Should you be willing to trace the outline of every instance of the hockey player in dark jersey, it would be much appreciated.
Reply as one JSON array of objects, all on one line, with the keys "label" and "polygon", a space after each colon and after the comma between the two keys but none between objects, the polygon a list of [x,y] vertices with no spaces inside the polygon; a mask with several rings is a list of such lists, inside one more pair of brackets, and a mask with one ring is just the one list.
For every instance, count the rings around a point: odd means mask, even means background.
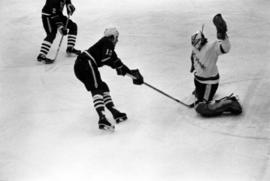
[{"label": "hockey player in dark jersey", "polygon": [[220,115],[224,113],[237,114],[241,114],[242,110],[241,106],[235,96],[231,95],[217,101],[211,102],[218,88],[219,84],[219,74],[218,69],[216,64],[218,59],[218,56],[229,52],[231,46],[230,43],[229,38],[227,35],[227,25],[221,14],[216,14],[213,19],[213,22],[217,30],[217,40],[209,43],[205,37],[202,31],[199,31],[193,35],[192,34],[191,41],[192,47],[193,47],[191,55],[191,68],[190,72],[194,71],[194,75],[195,91],[193,92],[197,100],[194,105],[197,112],[204,116],[215,116]]},{"label": "hockey player in dark jersey", "polygon": [[123,76],[127,74],[132,75],[133,79],[133,83],[139,85],[143,84],[143,78],[138,69],[130,70],[118,57],[114,49],[118,41],[119,31],[115,28],[107,28],[104,33],[104,36],[96,43],[88,49],[82,52],[77,58],[75,62],[74,69],[75,74],[78,79],[84,84],[87,90],[91,92],[93,100],[94,106],[98,114],[99,118],[98,124],[100,129],[107,130],[114,130],[114,125],[107,120],[104,113],[106,107],[111,113],[117,124],[127,119],[127,115],[121,112],[115,108],[114,104],[110,95],[110,91],[108,86],[102,79],[99,70],[99,68],[105,65],[109,66],[117,71],[117,74]]},{"label": "hockey player in dark jersey", "polygon": [[[52,63],[55,61],[46,57],[56,36],[58,30],[62,35],[67,35],[67,47],[66,51],[68,55],[73,54],[77,55],[81,52],[80,51],[75,49],[74,47],[76,42],[77,32],[77,24],[70,19],[63,15],[63,10],[64,6],[66,6],[66,10],[68,15],[70,16],[74,13],[75,9],[74,5],[71,2],[71,0],[46,0],[46,2],[42,10],[42,20],[43,26],[47,34],[42,43],[41,48],[39,54],[37,58],[38,61],[43,62],[47,64]],[[67,20],[68,20],[67,28],[65,28],[65,27]]]}]

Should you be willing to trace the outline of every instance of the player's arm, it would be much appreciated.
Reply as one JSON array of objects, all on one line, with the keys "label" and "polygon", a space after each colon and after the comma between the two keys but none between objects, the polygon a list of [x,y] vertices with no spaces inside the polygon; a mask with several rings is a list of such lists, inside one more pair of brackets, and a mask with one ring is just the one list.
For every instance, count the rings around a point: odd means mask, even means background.
[{"label": "player's arm", "polygon": [[218,41],[217,48],[218,54],[224,54],[229,52],[231,47],[228,35],[227,34],[227,25],[221,14],[214,15],[213,22],[215,26],[217,31],[217,37]]},{"label": "player's arm", "polygon": [[112,67],[114,69],[116,69],[118,75],[122,75],[122,76],[126,75],[126,74],[131,72],[131,70],[122,62],[120,58],[118,58],[117,53],[116,55],[115,51],[113,51],[111,56],[110,58],[111,60],[107,63],[109,63],[108,65]]},{"label": "player's arm", "polygon": [[143,81],[143,77],[140,73],[138,69],[130,69],[118,58],[116,53],[114,52],[113,51],[112,59],[113,61],[112,68],[116,69],[118,75],[120,75],[124,76],[128,74],[132,77],[133,81],[133,83],[139,85],[143,84],[144,80]]},{"label": "player's arm", "polygon": [[102,58],[101,62],[102,62],[107,65],[108,65],[114,69],[116,69],[117,74],[120,75],[124,76],[128,74],[132,76],[133,82],[135,84],[139,85],[143,84],[143,77],[140,73],[138,69],[129,69],[121,60],[117,55],[115,51],[114,52],[114,47],[112,43],[110,42],[105,42],[105,46],[103,47],[102,54]]},{"label": "player's arm", "polygon": [[124,75],[128,72],[130,71],[128,67],[124,65],[120,59],[118,57],[115,51],[114,52],[114,47],[112,43],[109,41],[105,41],[104,44],[102,51],[101,62],[106,65],[110,66],[112,68],[117,70],[118,75]]},{"label": "player's arm", "polygon": [[191,73],[195,70],[194,65],[194,56],[195,54],[192,50],[190,58],[191,60],[191,66],[190,71]]},{"label": "player's arm", "polygon": [[70,16],[74,13],[75,9],[75,7],[72,3],[71,0],[67,0],[66,3],[66,10],[68,15]]}]

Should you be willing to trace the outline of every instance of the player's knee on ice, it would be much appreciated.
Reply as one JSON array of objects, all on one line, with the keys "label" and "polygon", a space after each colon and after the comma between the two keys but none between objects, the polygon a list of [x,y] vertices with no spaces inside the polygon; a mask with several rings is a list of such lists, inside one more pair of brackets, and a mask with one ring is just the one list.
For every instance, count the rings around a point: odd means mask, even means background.
[{"label": "player's knee on ice", "polygon": [[211,117],[218,116],[224,114],[238,115],[242,113],[242,108],[235,96],[228,96],[230,97],[225,97],[212,103],[202,102],[198,103],[196,107],[195,108],[196,112],[205,117]]}]

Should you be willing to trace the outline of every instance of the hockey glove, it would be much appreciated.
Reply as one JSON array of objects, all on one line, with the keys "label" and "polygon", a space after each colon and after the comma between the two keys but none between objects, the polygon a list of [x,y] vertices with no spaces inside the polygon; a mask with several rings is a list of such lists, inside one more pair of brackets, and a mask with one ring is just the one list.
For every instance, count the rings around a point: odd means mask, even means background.
[{"label": "hockey glove", "polygon": [[61,34],[63,35],[67,35],[68,33],[68,29],[63,26],[60,26],[58,29]]},{"label": "hockey glove", "polygon": [[122,75],[123,76],[130,72],[129,68],[125,65],[123,63],[122,65],[116,68],[117,74],[118,75]]},{"label": "hockey glove", "polygon": [[74,12],[75,10],[75,6],[72,4],[67,4],[67,14],[71,16]]},{"label": "hockey glove", "polygon": [[227,27],[226,23],[221,14],[218,14],[214,16],[213,21],[214,25],[216,26],[217,32],[217,38],[220,39],[224,40],[226,36],[227,28]]},{"label": "hockey glove", "polygon": [[135,70],[131,70],[130,73],[133,77],[133,84],[138,85],[140,85],[144,83],[143,77],[140,73],[138,69],[133,69]]}]

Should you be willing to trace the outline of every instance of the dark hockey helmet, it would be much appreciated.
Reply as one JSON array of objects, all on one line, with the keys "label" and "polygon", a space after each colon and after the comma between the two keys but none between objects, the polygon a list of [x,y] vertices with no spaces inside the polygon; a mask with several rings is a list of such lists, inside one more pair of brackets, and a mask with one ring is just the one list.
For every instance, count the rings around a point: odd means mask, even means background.
[{"label": "dark hockey helmet", "polygon": [[191,38],[191,42],[192,46],[199,50],[207,43],[207,40],[204,35],[202,31],[198,31],[192,35]]}]

